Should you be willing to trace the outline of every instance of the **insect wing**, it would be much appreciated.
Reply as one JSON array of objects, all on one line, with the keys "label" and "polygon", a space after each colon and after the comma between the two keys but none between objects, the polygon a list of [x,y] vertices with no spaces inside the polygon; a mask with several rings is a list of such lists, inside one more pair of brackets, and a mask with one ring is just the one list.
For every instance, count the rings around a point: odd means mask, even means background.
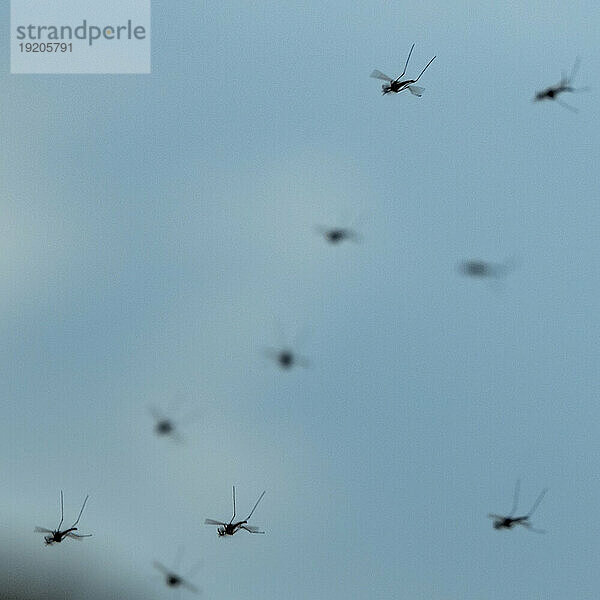
[{"label": "insect wing", "polygon": [[153,564],[154,568],[155,568],[165,575],[167,576],[171,574],[170,570],[159,562],[154,560]]},{"label": "insect wing", "polygon": [[505,517],[500,515],[494,514],[487,514],[488,518],[499,520],[504,520],[505,518]]},{"label": "insect wing", "polygon": [[155,406],[151,405],[147,407],[147,409],[151,416],[157,421],[162,421],[166,419],[166,417],[164,413],[159,409]]},{"label": "insect wing", "polygon": [[424,89],[424,88],[418,86],[410,85],[408,86],[407,86],[411,94],[412,94],[418,97],[421,97],[423,93]]},{"label": "insect wing", "polygon": [[205,523],[206,525],[210,525],[227,526],[227,524],[222,522],[210,519],[205,519]]},{"label": "insect wing", "polygon": [[255,526],[247,525],[245,525],[241,527],[251,533],[259,533],[264,534],[265,532],[260,530],[260,528]]},{"label": "insect wing", "polygon": [[378,70],[373,70],[371,74],[370,73],[370,77],[379,79],[385,81],[392,83],[390,82],[394,81],[389,77]]},{"label": "insect wing", "polygon": [[55,533],[51,530],[45,528],[39,527],[36,526],[34,530],[36,532],[41,533],[45,533],[52,534]]},{"label": "insect wing", "polygon": [[300,356],[296,356],[295,359],[295,363],[304,368],[309,368],[310,366],[310,362],[306,357]]},{"label": "insect wing", "polygon": [[557,103],[558,104],[574,113],[578,113],[579,111],[578,109],[563,101],[557,98],[554,98]]},{"label": "insect wing", "polygon": [[199,590],[192,584],[182,579],[180,583],[181,586],[191,592],[197,594],[199,593]]},{"label": "insect wing", "polygon": [[529,530],[535,533],[541,534],[545,534],[546,532],[545,530],[534,528],[530,523],[523,521],[518,523],[523,526]]},{"label": "insect wing", "polygon": [[262,353],[266,358],[274,360],[278,360],[279,357],[282,350],[269,347],[262,349]]}]

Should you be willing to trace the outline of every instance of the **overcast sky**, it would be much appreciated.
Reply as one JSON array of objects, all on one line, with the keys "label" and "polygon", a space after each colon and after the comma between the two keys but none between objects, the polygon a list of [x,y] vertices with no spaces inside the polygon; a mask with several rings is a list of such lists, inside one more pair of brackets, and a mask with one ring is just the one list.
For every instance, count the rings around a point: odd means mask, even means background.
[{"label": "overcast sky", "polygon": [[[600,205],[598,201],[600,152],[597,91],[599,10],[596,2],[283,2],[160,2],[152,3],[152,75],[62,76],[9,75],[8,26],[3,27],[0,85],[0,372],[3,385],[0,425],[0,544],[3,554],[0,589],[24,589],[27,597],[56,597],[157,599],[173,597],[151,566],[154,559],[170,565],[183,544],[182,572],[203,561],[193,580],[213,600],[388,599],[413,600],[590,600],[598,596],[598,406]],[[545,535],[524,530],[495,531],[486,513],[510,511],[516,478],[521,478],[520,512],[525,514],[544,486],[550,490],[531,520]],[[237,485],[239,513],[245,516],[263,489],[267,492],[252,519],[267,535],[238,534],[223,541],[203,519],[230,519],[232,483]],[[87,493],[91,494],[79,530],[94,537],[46,548],[33,526],[57,527],[60,489],[65,493],[65,522],[73,522]],[[382,95],[371,70],[399,75],[413,41],[416,45],[406,74],[413,77],[437,54],[421,81],[425,95]],[[532,103],[536,91],[557,82],[579,55],[582,64],[574,85],[593,89],[566,97],[578,115],[552,102]],[[464,259],[515,260],[516,267],[500,283],[465,278],[456,267]],[[149,404],[165,408],[180,396],[181,444],[154,436]],[[310,364],[282,372],[263,353],[285,338]],[[314,228],[353,224],[362,242],[329,246]],[[0,18],[8,25],[8,6],[1,7]]]}]

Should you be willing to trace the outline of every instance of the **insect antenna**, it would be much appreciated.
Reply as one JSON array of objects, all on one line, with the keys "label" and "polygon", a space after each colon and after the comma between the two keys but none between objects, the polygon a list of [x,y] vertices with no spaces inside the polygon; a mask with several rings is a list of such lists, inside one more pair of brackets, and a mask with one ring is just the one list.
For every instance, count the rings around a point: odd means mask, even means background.
[{"label": "insect antenna", "polygon": [[400,80],[401,76],[402,78],[406,72],[408,63],[409,61],[415,45],[415,43],[412,44],[414,45],[412,45],[407,58],[404,69],[401,75],[400,74],[396,80],[396,81]]},{"label": "insect antenna", "polygon": [[232,523],[235,518],[236,514],[236,509],[235,490],[235,486],[232,486],[232,490],[233,506],[233,515],[229,523],[230,524]]},{"label": "insect antenna", "polygon": [[89,495],[86,495],[86,497],[82,506],[79,514],[76,521],[73,523],[72,527],[75,527],[78,523],[82,514],[86,504],[89,497]]},{"label": "insect antenna", "polygon": [[262,499],[266,492],[266,490],[262,492],[262,493],[255,504],[252,510],[246,519],[247,522],[251,517],[257,507],[259,503]]},{"label": "insect antenna", "polygon": [[61,519],[59,524],[57,528],[57,531],[60,531],[64,518],[64,507],[63,492],[61,489],[60,493],[61,503]]},{"label": "insect antenna", "polygon": [[528,518],[532,515],[542,500],[548,490],[548,488],[544,488],[536,500],[533,506],[529,512],[526,516]]},{"label": "insect antenna", "polygon": [[423,69],[419,75],[413,82],[414,83],[416,83],[418,81],[425,71],[435,59],[436,57],[435,55],[427,64]]},{"label": "insect antenna", "polygon": [[513,505],[511,511],[508,516],[509,518],[513,516],[517,510],[519,493],[520,491],[520,479],[518,479],[515,485],[513,500]]}]

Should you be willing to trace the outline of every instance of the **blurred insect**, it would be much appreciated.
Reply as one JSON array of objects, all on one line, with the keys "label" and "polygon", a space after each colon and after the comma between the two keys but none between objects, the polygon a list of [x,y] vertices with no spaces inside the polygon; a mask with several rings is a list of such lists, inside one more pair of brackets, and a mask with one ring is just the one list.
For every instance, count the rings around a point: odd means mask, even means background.
[{"label": "blurred insect", "polygon": [[80,535],[72,532],[77,531],[77,525],[81,517],[89,496],[87,495],[82,506],[79,514],[76,520],[71,527],[63,531],[60,530],[61,527],[64,520],[64,509],[63,492],[62,489],[60,493],[61,507],[61,520],[56,530],[51,530],[37,526],[34,531],[49,534],[49,535],[44,536],[45,544],[50,545],[54,543],[59,543],[66,537],[73,539],[80,540],[83,538],[92,536],[92,534]]},{"label": "blurred insect", "polygon": [[489,514],[488,517],[494,519],[493,527],[496,529],[511,529],[516,525],[521,525],[536,533],[546,533],[542,530],[534,529],[528,521],[542,500],[547,491],[547,488],[543,489],[530,510],[526,515],[518,517],[514,517],[517,508],[520,485],[520,480],[517,480],[514,493],[513,506],[509,515],[505,516],[494,514]]},{"label": "blurred insect", "polygon": [[505,275],[516,267],[516,262],[514,258],[510,258],[501,263],[495,263],[477,259],[468,259],[460,262],[458,268],[461,273],[468,276],[478,278],[498,278]]},{"label": "blurred insect", "polygon": [[409,79],[401,81],[401,78],[405,75],[408,63],[415,45],[413,42],[404,69],[401,75],[395,79],[393,79],[379,71],[375,70],[371,73],[370,77],[389,82],[382,85],[382,94],[385,95],[391,92],[398,93],[407,89],[414,95],[421,97],[424,90],[425,89],[414,85],[421,77],[425,71],[436,58],[436,55],[431,59],[423,69],[417,78],[413,80]]},{"label": "blurred insect", "polygon": [[558,95],[565,92],[575,93],[576,92],[586,91],[590,88],[583,88],[575,89],[570,85],[578,70],[580,63],[580,59],[577,58],[570,75],[567,75],[563,72],[560,82],[556,86],[551,86],[541,91],[537,92],[534,98],[534,101],[539,101],[547,99],[556,101],[560,105],[576,113],[579,112],[578,109],[559,99]]},{"label": "blurred insect", "polygon": [[[362,240],[361,235],[356,231],[355,227],[359,221],[362,221],[367,212],[361,211],[352,218],[347,226],[338,226],[332,227],[319,225],[315,227],[316,232],[324,238],[329,243],[333,245],[339,244],[344,241],[350,241],[358,243]],[[348,222],[348,220],[342,217],[339,221]]]},{"label": "blurred insect", "polygon": [[183,438],[179,430],[179,421],[188,424],[193,422],[201,416],[195,411],[180,418],[175,420],[172,415],[177,414],[180,410],[182,401],[184,397],[178,394],[175,401],[170,402],[165,413],[154,406],[147,407],[155,421],[154,430],[157,436],[162,437],[168,437],[177,442],[182,442]]},{"label": "blurred insect", "polygon": [[352,229],[336,227],[332,228],[317,227],[317,229],[323,236],[327,242],[334,245],[346,240],[357,242],[360,241],[360,236]]},{"label": "blurred insect", "polygon": [[[276,348],[268,347],[263,350],[264,355],[278,364],[279,367],[283,370],[289,370],[296,365],[304,367],[308,367],[310,363],[306,357],[300,355],[293,350],[290,345],[286,343],[282,328],[278,322],[278,330],[279,346]],[[299,335],[296,335],[293,345],[297,346],[300,345]]]},{"label": "blurred insect", "polygon": [[201,563],[197,563],[185,576],[185,577],[176,573],[180,563],[183,553],[183,548],[180,546],[174,562],[175,565],[173,569],[169,569],[158,561],[154,561],[153,564],[154,568],[161,572],[164,577],[165,583],[168,587],[174,588],[180,591],[180,589],[185,589],[195,594],[201,593],[199,589],[187,580],[197,572],[201,565]]},{"label": "blurred insect", "polygon": [[245,520],[244,520],[233,523],[236,515],[236,506],[235,487],[234,485],[232,494],[233,498],[233,515],[229,523],[222,522],[210,519],[205,519],[205,524],[210,525],[217,525],[217,533],[219,537],[228,536],[226,535],[232,536],[241,529],[245,530],[253,534],[264,534],[264,531],[260,531],[258,527],[252,526],[247,524],[252,515],[265,494],[267,491],[263,491],[254,506],[252,510]]}]

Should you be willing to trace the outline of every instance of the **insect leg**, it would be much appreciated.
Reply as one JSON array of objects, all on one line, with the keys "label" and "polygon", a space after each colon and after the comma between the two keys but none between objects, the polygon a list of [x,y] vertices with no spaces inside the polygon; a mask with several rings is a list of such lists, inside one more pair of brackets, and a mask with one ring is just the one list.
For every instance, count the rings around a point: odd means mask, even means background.
[{"label": "insect leg", "polygon": [[557,98],[555,98],[555,101],[560,105],[575,113],[578,113],[579,111],[578,109]]}]

